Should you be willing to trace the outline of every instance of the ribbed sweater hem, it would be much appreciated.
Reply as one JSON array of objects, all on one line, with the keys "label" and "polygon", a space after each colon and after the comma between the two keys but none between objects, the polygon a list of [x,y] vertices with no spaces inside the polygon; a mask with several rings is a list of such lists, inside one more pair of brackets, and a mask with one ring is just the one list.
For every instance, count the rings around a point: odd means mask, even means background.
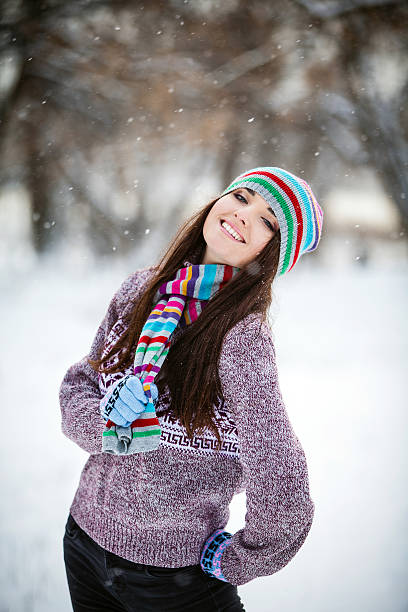
[{"label": "ribbed sweater hem", "polygon": [[192,525],[190,529],[186,524],[178,526],[166,527],[160,526],[148,528],[144,527],[128,527],[118,522],[107,513],[97,507],[83,509],[74,501],[71,506],[70,513],[78,524],[95,542],[108,551],[132,562],[171,568],[183,567],[200,563],[201,551],[208,535],[207,531],[200,530],[197,525]]}]

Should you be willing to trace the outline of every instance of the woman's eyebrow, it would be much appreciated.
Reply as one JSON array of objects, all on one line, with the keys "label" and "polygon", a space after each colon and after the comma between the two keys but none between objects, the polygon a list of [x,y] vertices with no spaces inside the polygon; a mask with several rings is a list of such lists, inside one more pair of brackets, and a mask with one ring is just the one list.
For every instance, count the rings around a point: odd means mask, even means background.
[{"label": "woman's eyebrow", "polygon": [[[242,188],[244,189],[248,192],[249,192],[251,196],[254,196],[256,192],[248,188]],[[267,209],[276,219],[276,216],[272,208],[268,206],[267,205]]]}]

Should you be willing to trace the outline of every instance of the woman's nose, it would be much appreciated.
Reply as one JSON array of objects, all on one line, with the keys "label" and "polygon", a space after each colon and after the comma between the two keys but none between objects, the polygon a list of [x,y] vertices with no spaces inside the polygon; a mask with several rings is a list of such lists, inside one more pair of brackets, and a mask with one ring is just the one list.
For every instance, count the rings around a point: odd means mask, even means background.
[{"label": "woman's nose", "polygon": [[242,224],[245,226],[247,223],[246,216],[245,218],[245,213],[242,211],[235,211],[234,216],[237,222]]}]

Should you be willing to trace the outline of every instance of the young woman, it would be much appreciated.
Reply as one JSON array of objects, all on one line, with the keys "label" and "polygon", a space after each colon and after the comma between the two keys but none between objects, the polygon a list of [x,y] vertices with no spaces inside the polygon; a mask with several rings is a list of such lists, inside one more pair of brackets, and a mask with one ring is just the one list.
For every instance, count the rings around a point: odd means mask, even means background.
[{"label": "young woman", "polygon": [[[182,227],[157,265],[134,271],[115,293],[87,356],[69,368],[60,387],[62,432],[90,454],[81,474],[79,485],[70,509],[64,535],[64,561],[74,611],[227,611],[244,610],[236,588],[258,577],[270,575],[285,567],[304,543],[313,521],[314,505],[309,493],[307,464],[303,448],[290,423],[280,391],[273,339],[267,316],[272,300],[271,284],[276,277],[290,271],[303,254],[316,249],[322,233],[323,213],[307,182],[278,167],[257,167],[240,175],[217,197],[191,217]],[[232,496],[245,490],[247,501],[245,527],[232,535],[225,531]]]}]

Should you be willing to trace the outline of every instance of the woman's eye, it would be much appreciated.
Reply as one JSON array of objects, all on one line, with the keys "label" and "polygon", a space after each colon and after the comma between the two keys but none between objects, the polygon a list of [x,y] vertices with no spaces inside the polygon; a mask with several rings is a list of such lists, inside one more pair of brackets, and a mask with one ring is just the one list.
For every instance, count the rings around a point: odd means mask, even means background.
[{"label": "woman's eye", "polygon": [[[234,193],[235,197],[241,201],[244,201],[246,204],[247,202],[247,201],[243,195],[239,193]],[[266,219],[262,218],[265,222],[267,226],[270,230],[274,231],[274,228],[272,224]],[[239,199],[242,198],[242,200]]]}]

